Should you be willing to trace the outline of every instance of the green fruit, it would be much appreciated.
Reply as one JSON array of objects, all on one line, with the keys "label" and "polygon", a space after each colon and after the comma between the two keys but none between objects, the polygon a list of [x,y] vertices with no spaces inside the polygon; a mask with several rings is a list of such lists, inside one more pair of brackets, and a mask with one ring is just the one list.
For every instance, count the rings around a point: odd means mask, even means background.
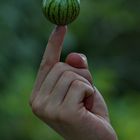
[{"label": "green fruit", "polygon": [[46,18],[51,22],[58,25],[66,25],[70,23],[75,20],[78,16],[80,11],[80,0],[43,0],[43,12]]}]

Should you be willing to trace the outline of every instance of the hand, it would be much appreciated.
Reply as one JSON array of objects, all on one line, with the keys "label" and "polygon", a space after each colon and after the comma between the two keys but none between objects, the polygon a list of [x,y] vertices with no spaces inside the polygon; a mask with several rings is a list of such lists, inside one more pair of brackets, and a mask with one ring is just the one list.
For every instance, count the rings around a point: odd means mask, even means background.
[{"label": "hand", "polygon": [[50,126],[67,140],[117,140],[117,137],[109,121],[108,111],[105,103],[101,95],[97,89],[92,87],[92,78],[88,69],[87,61],[85,56],[77,53],[73,53],[69,54],[65,62],[64,63],[60,62],[60,57],[62,46],[63,41],[66,31],[66,27],[58,27],[54,29],[54,30],[48,42],[48,44],[43,57],[36,81],[36,83],[30,100],[30,104],[34,113],[43,121]]}]

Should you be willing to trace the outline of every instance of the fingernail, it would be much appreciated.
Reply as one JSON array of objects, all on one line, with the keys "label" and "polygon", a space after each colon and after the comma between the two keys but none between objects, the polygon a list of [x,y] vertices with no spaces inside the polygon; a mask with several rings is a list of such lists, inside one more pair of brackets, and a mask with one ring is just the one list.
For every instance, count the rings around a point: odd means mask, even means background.
[{"label": "fingernail", "polygon": [[87,62],[87,57],[83,54],[79,54],[87,66],[88,63]]}]

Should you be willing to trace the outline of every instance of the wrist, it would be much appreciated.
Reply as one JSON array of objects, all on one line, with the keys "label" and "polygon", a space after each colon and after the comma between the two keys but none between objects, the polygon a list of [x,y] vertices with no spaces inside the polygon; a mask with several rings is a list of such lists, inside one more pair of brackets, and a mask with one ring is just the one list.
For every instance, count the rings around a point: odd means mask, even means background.
[{"label": "wrist", "polygon": [[[73,130],[75,130],[74,133],[72,131],[71,135],[64,137],[65,140],[118,140],[116,133],[109,122],[104,119],[100,118],[99,117],[92,114],[91,114],[87,117],[86,115],[85,119],[84,117],[80,124],[76,124]],[[96,118],[96,122],[95,120]]]}]

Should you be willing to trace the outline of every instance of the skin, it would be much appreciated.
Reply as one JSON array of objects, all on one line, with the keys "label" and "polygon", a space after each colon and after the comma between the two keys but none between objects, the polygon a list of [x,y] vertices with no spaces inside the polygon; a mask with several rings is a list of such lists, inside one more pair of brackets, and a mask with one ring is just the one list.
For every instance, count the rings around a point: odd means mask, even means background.
[{"label": "skin", "polygon": [[66,26],[60,26],[55,28],[50,37],[39,69],[35,84],[32,95],[30,99],[30,103],[33,113],[57,132],[66,140],[117,140],[116,134],[110,123],[107,107],[103,98],[100,93],[93,85],[92,78],[90,73],[88,69],[87,59],[83,54],[75,53],[70,53],[67,57],[65,62],[60,62],[60,57],[62,48],[62,44],[64,39],[67,28]]}]

